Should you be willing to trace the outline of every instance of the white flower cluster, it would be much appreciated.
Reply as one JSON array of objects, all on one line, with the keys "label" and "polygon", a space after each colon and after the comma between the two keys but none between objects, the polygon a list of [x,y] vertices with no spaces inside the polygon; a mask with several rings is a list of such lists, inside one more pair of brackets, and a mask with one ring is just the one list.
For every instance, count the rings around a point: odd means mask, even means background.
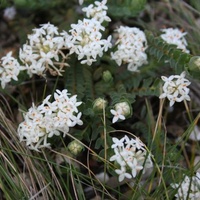
[{"label": "white flower cluster", "polygon": [[[67,64],[63,62],[66,58],[66,56],[62,53],[62,49],[66,47],[64,37],[58,32],[58,28],[55,26],[49,23],[45,24],[42,24],[40,28],[37,28],[33,29],[33,33],[30,35],[28,35],[28,39],[27,43],[23,45],[23,46],[20,50],[20,54],[19,56],[22,62],[23,62],[27,69],[28,74],[31,76],[34,74],[40,75],[44,76],[44,73],[48,70],[53,75],[61,75],[62,69],[65,66],[67,66]],[[62,58],[62,62],[60,62],[60,55]]]},{"label": "white flower cluster", "polygon": [[128,102],[121,102],[116,104],[115,103],[114,109],[111,109],[110,111],[113,116],[114,114],[113,120],[112,118],[112,123],[114,123],[118,121],[119,120],[125,120],[125,117],[129,116],[131,113],[131,108]]},{"label": "white flower cluster", "polygon": [[116,42],[117,47],[117,51],[111,54],[112,59],[116,61],[116,62],[119,66],[123,63],[128,64],[127,68],[128,68],[129,71],[133,71],[134,72],[138,71],[138,67],[143,66],[141,65],[147,64],[147,53],[146,55],[145,51],[147,48],[147,41],[144,32],[139,29],[135,27],[131,28],[132,27],[128,27],[120,26],[116,31],[118,34],[118,39]]},{"label": "white flower cluster", "polygon": [[71,33],[70,52],[70,54],[75,53],[78,55],[78,60],[82,60],[80,64],[85,64],[90,65],[94,62],[96,61],[97,56],[101,57],[103,56],[103,52],[105,52],[112,46],[111,41],[111,36],[110,36],[106,39],[102,39],[102,35],[101,31],[104,31],[105,29],[102,25],[103,20],[104,21],[109,21],[110,19],[107,15],[107,11],[106,0],[103,0],[101,3],[96,1],[95,4],[96,6],[91,5],[88,7],[82,10],[86,12],[87,16],[91,17],[93,18],[89,19],[84,18],[83,20],[79,20],[77,24],[72,24],[71,27],[72,28],[69,32]]},{"label": "white flower cluster", "polygon": [[101,23],[105,21],[110,22],[111,20],[107,15],[107,13],[108,7],[106,6],[107,0],[102,0],[101,2],[97,1],[94,2],[94,4],[91,4],[87,7],[85,7],[81,10],[87,14],[85,15],[89,18],[91,18],[95,19]]},{"label": "white flower cluster", "polygon": [[197,171],[196,176],[191,177],[185,176],[184,180],[181,183],[177,184],[171,184],[171,185],[174,189],[178,189],[177,192],[177,194],[175,196],[177,200],[199,200],[200,198],[200,172],[199,174]]},{"label": "white flower cluster", "polygon": [[114,151],[115,154],[110,158],[110,161],[115,161],[115,162],[120,168],[115,170],[115,171],[119,176],[119,180],[120,182],[124,180],[124,178],[126,178],[130,179],[136,177],[139,171],[143,170],[143,174],[147,168],[151,168],[153,165],[150,155],[149,156],[143,144],[138,138],[132,139],[134,138],[129,139],[129,137],[125,135],[124,137],[120,139],[120,140],[114,137],[112,139],[114,144],[110,147],[115,150]]},{"label": "white flower cluster", "polygon": [[186,47],[187,46],[187,42],[184,36],[188,33],[184,32],[181,31],[177,28],[168,28],[164,29],[161,29],[162,32],[165,32],[159,36],[165,41],[170,44],[172,44],[176,45],[178,49],[180,49],[184,52],[189,53],[189,49],[188,51]]},{"label": "white flower cluster", "polygon": [[19,124],[18,131],[19,136],[21,141],[25,141],[27,146],[31,149],[37,150],[43,147],[48,147],[51,145],[47,141],[47,139],[55,135],[60,135],[61,131],[65,136],[69,131],[70,127],[74,127],[76,124],[81,125],[84,123],[80,119],[82,113],[78,111],[77,107],[83,102],[77,102],[77,96],[75,95],[69,97],[70,93],[66,89],[61,91],[57,89],[54,95],[54,101],[52,102],[48,101],[53,97],[50,95],[43,100],[42,104],[37,107],[34,105],[29,109],[27,113],[24,114],[24,121]]},{"label": "white flower cluster", "polygon": [[12,56],[12,52],[8,52],[6,56],[2,57],[0,61],[0,77],[1,87],[4,89],[7,83],[9,83],[11,80],[12,79],[16,81],[18,80],[18,76],[21,70],[24,70],[25,68],[19,64],[19,62],[13,57]]},{"label": "white flower cluster", "polygon": [[161,77],[164,82],[165,82],[163,86],[163,93],[158,97],[161,98],[161,99],[167,97],[170,102],[170,106],[174,106],[172,105],[176,102],[180,102],[184,100],[190,101],[189,92],[190,91],[188,87],[186,87],[190,85],[190,81],[185,78],[186,72],[182,72],[181,75],[172,75],[168,78],[164,76]]}]

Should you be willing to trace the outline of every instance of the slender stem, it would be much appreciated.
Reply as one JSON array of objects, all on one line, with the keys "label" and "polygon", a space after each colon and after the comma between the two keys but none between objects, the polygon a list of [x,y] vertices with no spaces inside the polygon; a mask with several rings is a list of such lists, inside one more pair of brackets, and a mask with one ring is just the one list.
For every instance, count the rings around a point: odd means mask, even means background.
[{"label": "slender stem", "polygon": [[192,118],[192,114],[191,116],[190,110],[186,101],[187,100],[184,100],[184,104],[189,118],[189,119],[192,124],[193,119]]},{"label": "slender stem", "polygon": [[[103,104],[103,119],[104,133],[104,158],[106,162],[104,164],[104,184],[106,181],[106,176],[107,162],[107,133],[106,135],[107,132],[106,127],[106,123],[105,108],[105,104]],[[104,198],[104,191],[103,194],[102,198]]]},{"label": "slender stem", "polygon": [[163,107],[164,103],[164,99],[161,99],[160,101],[159,112],[158,117],[156,123],[156,124],[153,135],[152,144],[154,140],[157,132],[159,126],[160,127],[161,126],[161,122]]}]

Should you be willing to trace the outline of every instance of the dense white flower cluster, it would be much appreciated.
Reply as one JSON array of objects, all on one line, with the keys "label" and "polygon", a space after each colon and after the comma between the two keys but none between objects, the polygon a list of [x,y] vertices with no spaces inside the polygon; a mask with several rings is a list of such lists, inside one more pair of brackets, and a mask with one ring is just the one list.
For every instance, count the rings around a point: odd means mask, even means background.
[{"label": "dense white flower cluster", "polygon": [[12,79],[16,81],[18,80],[18,76],[21,70],[24,70],[25,68],[19,64],[19,62],[13,57],[12,56],[12,52],[8,52],[6,56],[2,57],[0,61],[0,77],[1,87],[4,89],[7,83],[9,83]]},{"label": "dense white flower cluster", "polygon": [[112,123],[114,123],[118,121],[119,120],[125,120],[125,117],[129,116],[131,113],[131,108],[128,102],[121,102],[116,104],[115,103],[114,109],[111,109],[110,111],[113,116],[114,114],[113,120],[112,118]]},{"label": "dense white flower cluster", "polygon": [[87,7],[85,7],[81,10],[87,14],[85,15],[89,18],[91,18],[95,19],[101,23],[105,21],[110,22],[111,20],[107,15],[107,13],[108,7],[106,6],[107,0],[102,0],[101,2],[97,1],[94,2],[94,4],[91,4]]},{"label": "dense white flower cluster", "polygon": [[181,183],[177,184],[171,184],[171,185],[174,189],[178,189],[176,194],[175,196],[177,200],[199,200],[200,198],[200,172],[199,174],[197,171],[196,176],[191,177],[185,176],[184,180]]},{"label": "dense white flower cluster", "polygon": [[187,42],[184,36],[188,33],[184,32],[181,31],[177,28],[169,28],[165,29],[161,29],[162,32],[165,32],[159,36],[165,41],[170,44],[172,44],[176,45],[178,49],[180,49],[184,52],[189,53],[189,49],[188,51],[186,47],[187,46]]},{"label": "dense white flower cluster", "polygon": [[129,139],[129,137],[125,135],[124,137],[120,139],[120,140],[114,137],[112,139],[114,144],[110,147],[115,150],[114,151],[115,154],[111,157],[110,156],[110,161],[115,161],[115,162],[120,168],[115,170],[115,171],[119,176],[119,180],[120,182],[124,180],[124,178],[126,178],[130,179],[136,177],[139,171],[143,170],[143,174],[147,168],[151,168],[153,165],[151,158],[148,154],[143,143],[137,138],[133,139],[134,138]]},{"label": "dense white flower cluster", "polygon": [[165,82],[163,86],[163,92],[160,96],[159,98],[163,98],[167,97],[170,102],[170,106],[174,106],[172,105],[176,102],[180,102],[184,100],[190,101],[189,92],[190,91],[188,87],[186,87],[190,85],[190,81],[185,78],[186,72],[182,72],[181,75],[172,75],[168,78],[164,76],[161,77],[164,82]]},{"label": "dense white flower cluster", "polygon": [[48,101],[53,97],[50,95],[43,100],[42,104],[37,107],[33,104],[33,106],[29,109],[27,113],[24,114],[24,121],[19,124],[18,131],[19,136],[21,141],[25,141],[27,146],[32,149],[37,150],[41,148],[51,146],[47,143],[47,139],[55,135],[60,135],[61,131],[65,136],[69,131],[70,127],[74,127],[76,124],[80,125],[84,124],[83,123],[80,118],[82,114],[77,108],[82,102],[77,102],[77,96],[75,95],[69,97],[70,94],[66,89],[61,91],[57,89],[53,96],[55,100],[52,102]]},{"label": "dense white flower cluster", "polygon": [[104,31],[105,29],[102,25],[103,20],[104,21],[109,21],[110,17],[107,17],[107,14],[106,9],[107,11],[106,1],[102,1],[101,3],[99,2],[95,2],[96,8],[92,5],[91,5],[87,8],[83,8],[87,15],[93,18],[89,19],[85,18],[83,20],[79,20],[77,24],[72,24],[71,27],[72,28],[69,32],[71,33],[71,42],[69,46],[70,46],[70,54],[75,53],[78,55],[78,60],[81,60],[81,64],[85,64],[90,65],[94,62],[96,61],[97,56],[101,57],[103,56],[103,52],[105,52],[112,46],[111,41],[111,36],[110,36],[106,39],[102,39],[102,35],[101,31]]},{"label": "dense white flower cluster", "polygon": [[123,63],[128,64],[127,68],[128,68],[129,71],[133,71],[134,72],[138,71],[138,67],[143,66],[141,65],[147,64],[147,53],[146,55],[145,51],[147,48],[147,41],[144,32],[139,29],[135,27],[128,27],[120,26],[116,31],[118,34],[118,39],[116,42],[117,47],[117,51],[111,54],[112,59],[116,61],[116,62],[119,66]]},{"label": "dense white flower cluster", "polygon": [[[62,53],[62,49],[67,47],[66,46],[65,41],[63,36],[58,32],[58,28],[55,26],[49,23],[45,24],[42,24],[40,28],[37,28],[33,29],[33,33],[29,35],[28,34],[28,39],[27,43],[23,45],[23,46],[20,50],[20,54],[19,56],[21,60],[26,66],[28,74],[31,76],[34,74],[45,76],[44,75],[47,70],[53,75],[61,75],[62,69],[65,66],[67,66],[67,64],[63,62],[66,58],[66,56]],[[62,58],[62,62],[60,62],[61,57]]]}]

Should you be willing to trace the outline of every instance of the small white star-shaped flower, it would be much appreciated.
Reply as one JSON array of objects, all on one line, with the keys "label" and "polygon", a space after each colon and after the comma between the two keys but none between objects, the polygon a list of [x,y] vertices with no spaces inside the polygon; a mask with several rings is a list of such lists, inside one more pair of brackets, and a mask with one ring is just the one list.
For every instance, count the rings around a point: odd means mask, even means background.
[{"label": "small white star-shaped flower", "polygon": [[112,123],[114,123],[121,119],[121,120],[125,120],[125,116],[123,115],[122,114],[122,110],[120,109],[116,110],[112,109],[110,111],[114,116],[112,120]]}]

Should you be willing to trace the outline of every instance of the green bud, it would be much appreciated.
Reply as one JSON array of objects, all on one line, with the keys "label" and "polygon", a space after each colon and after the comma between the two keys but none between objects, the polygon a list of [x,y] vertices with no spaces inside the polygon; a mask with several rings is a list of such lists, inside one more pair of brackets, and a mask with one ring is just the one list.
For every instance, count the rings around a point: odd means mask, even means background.
[{"label": "green bud", "polygon": [[124,101],[125,102],[122,102],[115,104],[115,110],[121,109],[122,111],[122,113],[121,114],[126,117],[130,116],[132,114],[132,110],[131,106],[128,102]]},{"label": "green bud", "polygon": [[83,144],[82,146],[78,141],[74,140],[68,144],[68,148],[71,153],[76,156],[82,151],[84,147],[83,148]]},{"label": "green bud", "polygon": [[190,74],[191,75],[195,78],[200,78],[200,56],[193,56],[190,60],[188,64],[188,71]]},{"label": "green bud", "polygon": [[93,109],[96,111],[101,111],[106,107],[107,103],[107,101],[102,98],[98,98],[94,101],[93,105]]},{"label": "green bud", "polygon": [[104,81],[108,83],[108,82],[112,82],[113,80],[113,78],[111,72],[108,70],[107,70],[103,72],[103,76],[102,77]]}]

